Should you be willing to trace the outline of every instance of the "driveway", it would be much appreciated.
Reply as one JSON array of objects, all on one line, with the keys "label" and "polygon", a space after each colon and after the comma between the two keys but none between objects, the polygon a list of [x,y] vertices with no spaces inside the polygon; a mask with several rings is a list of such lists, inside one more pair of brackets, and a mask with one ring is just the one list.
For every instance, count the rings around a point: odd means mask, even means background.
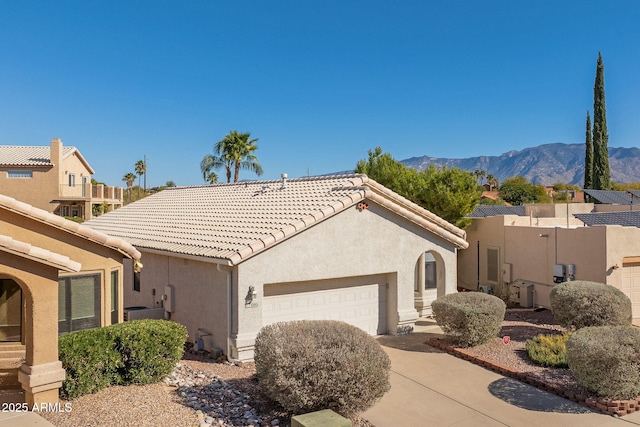
[{"label": "driveway", "polygon": [[432,322],[420,319],[414,334],[404,336],[382,336],[377,339],[390,357],[392,365],[390,374],[391,390],[374,406],[362,415],[377,427],[420,426],[536,426],[549,425],[585,427],[595,426],[606,427],[627,427],[640,424],[640,412],[618,418],[591,411],[586,407],[518,381],[498,374],[428,346],[424,343],[430,338],[442,334],[441,330]]}]

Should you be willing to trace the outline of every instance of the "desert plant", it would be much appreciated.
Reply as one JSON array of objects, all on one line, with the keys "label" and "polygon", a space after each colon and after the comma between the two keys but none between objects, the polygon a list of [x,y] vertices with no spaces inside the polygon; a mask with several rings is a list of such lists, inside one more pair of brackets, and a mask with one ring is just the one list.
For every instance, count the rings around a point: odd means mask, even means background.
[{"label": "desert plant", "polygon": [[158,381],[170,373],[182,356],[186,334],[186,328],[178,323],[162,320],[139,320],[105,327],[73,332],[59,337],[59,357],[66,372],[66,377],[61,388],[61,394],[68,398],[74,398],[84,394],[90,394],[110,385],[119,384],[144,384]]},{"label": "desert plant", "polygon": [[623,292],[612,286],[596,282],[582,281],[573,281],[559,284],[553,288],[550,296],[551,306],[555,319],[563,326],[569,329],[577,329],[590,326],[631,326],[632,316],[631,300]]},{"label": "desert plant", "polygon": [[539,335],[526,341],[525,345],[525,349],[529,358],[535,363],[543,366],[568,368],[566,347],[566,343],[571,333],[566,333],[560,335],[556,334],[550,335]]},{"label": "desert plant", "polygon": [[453,343],[462,347],[470,347],[484,343],[497,336],[501,329],[501,325],[505,315],[506,305],[501,299],[495,296],[478,292],[465,292],[446,295],[439,298],[432,303],[432,308],[435,319],[446,335]]},{"label": "desert plant", "polygon": [[390,359],[376,340],[361,329],[338,321],[319,320],[307,321],[282,322],[266,326],[258,334],[255,345],[255,355],[256,377],[265,394],[281,404],[286,410],[299,413],[325,409],[332,409],[346,416],[354,415],[372,406],[390,387],[389,381]]},{"label": "desert plant", "polygon": [[574,332],[567,342],[567,355],[569,368],[579,384],[600,396],[616,399],[625,399],[636,398],[640,393],[640,330],[632,327],[622,326],[604,326],[602,327],[586,327]]}]

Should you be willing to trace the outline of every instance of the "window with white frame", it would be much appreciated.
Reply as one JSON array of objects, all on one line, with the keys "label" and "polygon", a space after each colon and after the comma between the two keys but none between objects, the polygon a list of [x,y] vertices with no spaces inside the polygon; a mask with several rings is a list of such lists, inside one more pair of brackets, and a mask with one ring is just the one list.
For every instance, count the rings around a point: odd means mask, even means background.
[{"label": "window with white frame", "polygon": [[69,187],[75,187],[75,174],[69,174]]},{"label": "window with white frame", "polygon": [[10,178],[32,178],[34,173],[30,170],[10,170],[8,171],[7,172],[7,177]]}]

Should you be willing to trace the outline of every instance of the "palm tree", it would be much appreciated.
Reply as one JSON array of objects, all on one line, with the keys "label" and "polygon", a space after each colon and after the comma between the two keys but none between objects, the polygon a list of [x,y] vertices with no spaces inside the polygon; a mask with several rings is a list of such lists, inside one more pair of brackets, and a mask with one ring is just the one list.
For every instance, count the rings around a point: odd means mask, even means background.
[{"label": "palm tree", "polygon": [[[146,163],[142,160],[140,160],[135,163],[135,171],[136,173],[139,177],[138,200],[140,197],[140,177],[146,173]],[[146,192],[146,187],[145,190]]]},{"label": "palm tree", "polygon": [[206,155],[201,162],[201,169],[204,179],[211,182],[210,172],[214,169],[225,167],[226,170],[227,182],[231,182],[232,168],[233,172],[234,182],[238,182],[240,169],[250,170],[259,176],[264,172],[257,158],[253,153],[258,149],[256,143],[258,139],[250,139],[250,133],[240,133],[235,130],[233,130],[220,141],[216,143],[213,150],[215,155]]},{"label": "palm tree", "polygon": [[494,191],[497,187],[498,181],[493,174],[488,174],[486,178],[487,178],[487,182],[489,185],[490,191]]},{"label": "palm tree", "polygon": [[135,181],[135,176],[133,173],[129,172],[123,176],[122,180],[126,182],[127,188],[129,192],[129,202],[131,202],[131,188],[133,184]]},{"label": "palm tree", "polygon": [[203,179],[207,182],[212,183],[217,182],[218,177],[212,169],[218,169],[224,167],[226,170],[227,182],[230,182],[231,176],[231,169],[232,161],[228,159],[221,155],[212,155],[210,154],[205,156],[202,160],[200,165],[201,171],[203,175]]}]

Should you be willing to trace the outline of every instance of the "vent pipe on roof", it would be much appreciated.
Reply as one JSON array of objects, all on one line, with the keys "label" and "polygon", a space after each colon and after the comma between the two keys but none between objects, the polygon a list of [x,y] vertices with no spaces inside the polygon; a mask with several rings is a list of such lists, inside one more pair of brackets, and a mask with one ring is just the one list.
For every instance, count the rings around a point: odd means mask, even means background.
[{"label": "vent pipe on roof", "polygon": [[286,173],[282,173],[281,175],[282,181],[281,189],[287,188],[286,187],[286,186],[288,175]]}]

